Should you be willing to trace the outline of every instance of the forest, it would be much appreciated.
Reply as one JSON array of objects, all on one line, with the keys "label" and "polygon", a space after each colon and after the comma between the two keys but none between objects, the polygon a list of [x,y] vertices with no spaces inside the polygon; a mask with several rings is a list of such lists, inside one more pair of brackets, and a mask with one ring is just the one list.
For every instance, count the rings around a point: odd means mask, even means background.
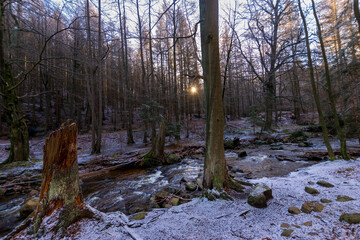
[{"label": "forest", "polygon": [[360,50],[360,13],[359,0],[68,0],[0,0],[0,239],[301,239],[360,239]]}]

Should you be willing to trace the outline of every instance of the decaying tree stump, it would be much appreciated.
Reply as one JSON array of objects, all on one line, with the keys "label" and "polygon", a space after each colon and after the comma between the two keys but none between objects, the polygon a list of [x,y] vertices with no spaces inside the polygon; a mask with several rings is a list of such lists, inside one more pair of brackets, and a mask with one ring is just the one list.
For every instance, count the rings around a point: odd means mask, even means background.
[{"label": "decaying tree stump", "polygon": [[[41,229],[51,227],[50,231],[58,232],[58,230],[64,231],[68,226],[80,219],[91,217],[95,214],[83,203],[78,174],[77,147],[77,125],[71,120],[66,120],[68,121],[61,125],[60,129],[52,133],[46,141],[43,150],[43,165],[42,182],[40,194],[40,200],[34,215],[33,222],[29,229],[32,234],[36,233]],[[47,222],[43,223],[46,216]],[[51,224],[48,223],[49,219],[51,219]]]}]

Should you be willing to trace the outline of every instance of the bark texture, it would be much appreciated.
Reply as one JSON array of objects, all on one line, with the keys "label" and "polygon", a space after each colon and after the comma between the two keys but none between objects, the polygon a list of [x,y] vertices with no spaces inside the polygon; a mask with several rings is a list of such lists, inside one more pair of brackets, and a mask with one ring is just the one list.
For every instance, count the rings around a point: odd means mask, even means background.
[{"label": "bark texture", "polygon": [[30,229],[30,233],[37,233],[40,228],[48,228],[47,224],[42,224],[44,217],[53,216],[54,228],[49,231],[65,230],[68,226],[80,219],[93,216],[93,214],[83,202],[80,186],[78,172],[77,149],[77,125],[71,120],[69,120],[62,125],[60,129],[52,133],[46,141],[43,151],[44,155],[43,164],[42,183],[41,187],[39,204],[36,209],[33,224]]}]

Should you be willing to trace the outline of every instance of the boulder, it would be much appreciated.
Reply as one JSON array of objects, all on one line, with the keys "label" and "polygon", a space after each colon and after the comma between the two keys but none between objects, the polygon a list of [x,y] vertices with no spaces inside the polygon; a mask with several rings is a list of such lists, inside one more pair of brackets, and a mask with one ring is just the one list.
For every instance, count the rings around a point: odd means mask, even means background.
[{"label": "boulder", "polygon": [[187,182],[185,185],[186,190],[191,191],[195,191],[197,188],[197,184],[193,182]]},{"label": "boulder", "polygon": [[170,201],[172,206],[177,206],[179,203],[179,198],[173,197]]},{"label": "boulder", "polygon": [[306,192],[313,195],[319,194],[319,191],[314,188],[309,187],[305,187],[305,192]]},{"label": "boulder", "polygon": [[340,216],[340,221],[344,221],[350,224],[356,224],[360,223],[360,213],[355,213],[351,214],[347,213],[345,213]]},{"label": "boulder", "polygon": [[283,230],[283,231],[281,235],[282,236],[286,237],[290,237],[292,233],[294,230],[290,229],[287,229]]},{"label": "boulder", "polygon": [[302,224],[305,226],[310,226],[308,227],[312,226],[312,221],[308,221]]},{"label": "boulder", "polygon": [[301,208],[301,211],[305,213],[310,214],[312,211],[313,206],[313,202],[308,201],[304,203]]},{"label": "boulder", "polygon": [[263,184],[258,184],[254,189],[249,195],[248,198],[248,202],[251,206],[259,208],[263,208],[267,207],[267,201],[272,198],[273,198],[272,193],[272,191],[267,185]]},{"label": "boulder", "polygon": [[317,184],[323,187],[331,188],[335,186],[334,185],[328,182],[324,181],[320,180],[322,181],[318,181]]},{"label": "boulder", "polygon": [[288,210],[289,213],[296,214],[300,214],[301,213],[299,209],[296,207],[289,207]]},{"label": "boulder", "polygon": [[322,210],[323,210],[325,206],[322,204],[317,202],[315,203],[313,208],[314,212],[322,212]]},{"label": "boulder", "polygon": [[175,154],[170,154],[167,158],[167,160],[166,160],[168,164],[173,164],[179,162],[181,158],[179,158],[181,157]]},{"label": "boulder", "polygon": [[345,202],[355,200],[355,199],[345,195],[338,195],[336,201],[341,202]]},{"label": "boulder", "polygon": [[238,157],[241,158],[248,156],[247,152],[246,151],[242,151],[238,153]]},{"label": "boulder", "polygon": [[20,216],[21,218],[25,218],[33,212],[36,208],[39,202],[39,198],[37,196],[36,198],[32,198],[26,201],[21,207],[19,211],[20,212]]}]

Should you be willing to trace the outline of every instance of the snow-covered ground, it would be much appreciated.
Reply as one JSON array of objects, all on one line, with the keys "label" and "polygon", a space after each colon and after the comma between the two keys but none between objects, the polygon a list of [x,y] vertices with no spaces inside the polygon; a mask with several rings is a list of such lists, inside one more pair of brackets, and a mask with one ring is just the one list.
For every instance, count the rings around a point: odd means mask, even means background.
[{"label": "snow-covered ground", "polygon": [[[166,209],[157,209],[149,212],[143,220],[130,220],[120,212],[106,214],[98,213],[102,217],[97,220],[83,220],[70,227],[68,239],[147,239],[151,240],[160,239],[274,239],[288,239],[280,235],[286,229],[293,230],[290,238],[295,239],[360,239],[360,224],[351,225],[338,221],[341,213],[351,213],[360,212],[360,159],[357,160],[347,161],[340,160],[332,162],[328,161],[311,166],[292,173],[284,177],[265,178],[252,180],[253,183],[264,183],[272,188],[274,199],[270,200],[268,207],[263,209],[254,208],[247,204],[247,200],[235,198],[235,201],[196,199],[186,204]],[[331,200],[331,203],[323,203],[325,207],[322,212],[302,213],[296,215],[288,213],[288,207],[292,206],[300,208],[305,201],[318,201],[325,199]],[[332,183],[336,187],[326,188],[315,184],[319,179]],[[315,196],[308,194],[303,190],[307,186],[315,188],[321,193]],[[336,201],[338,195],[346,195],[355,199],[347,202],[340,202]]]}]

